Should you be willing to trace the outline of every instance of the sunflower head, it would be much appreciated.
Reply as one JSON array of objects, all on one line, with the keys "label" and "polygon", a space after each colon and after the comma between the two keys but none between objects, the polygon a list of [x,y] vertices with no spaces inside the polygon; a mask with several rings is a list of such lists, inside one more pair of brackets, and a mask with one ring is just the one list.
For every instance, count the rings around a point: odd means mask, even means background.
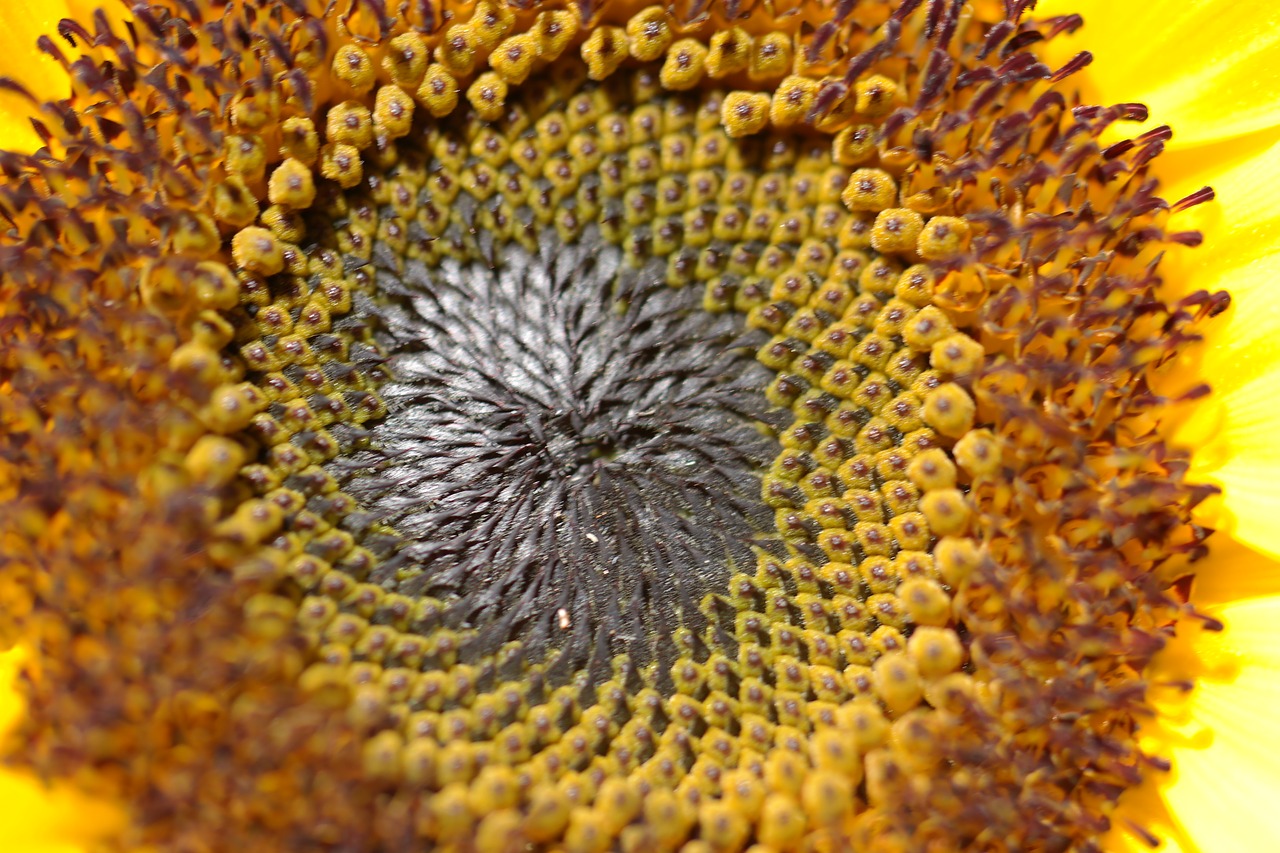
[{"label": "sunflower head", "polygon": [[319,4],[315,2],[137,5],[127,23],[67,21],[40,46],[66,69],[70,95],[32,107],[39,152],[1,154],[3,352],[4,635],[38,650],[21,683],[34,708],[13,746],[42,773],[74,775],[134,805],[135,840],[195,849],[243,847],[671,849],[1095,849],[1119,796],[1153,766],[1133,734],[1148,709],[1143,670],[1187,607],[1176,583],[1206,547],[1190,512],[1211,490],[1185,483],[1186,454],[1168,445],[1161,377],[1223,295],[1164,296],[1160,253],[1199,236],[1167,227],[1169,206],[1149,172],[1168,128],[1105,146],[1098,139],[1112,123],[1146,117],[1139,105],[1080,106],[1063,83],[1088,57],[1051,70],[1027,46],[1079,26],[1079,17],[1025,19],[1023,3],[511,3]]}]

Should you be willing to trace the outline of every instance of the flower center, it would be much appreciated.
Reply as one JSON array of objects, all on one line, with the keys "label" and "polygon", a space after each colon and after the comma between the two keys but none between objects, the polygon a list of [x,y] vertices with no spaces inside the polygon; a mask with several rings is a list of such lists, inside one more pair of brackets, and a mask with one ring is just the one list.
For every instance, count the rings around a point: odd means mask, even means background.
[{"label": "flower center", "polygon": [[[332,234],[344,270],[367,272],[373,339],[388,357],[389,380],[380,390],[389,414],[368,429],[371,449],[349,455],[331,466],[346,491],[405,538],[404,548],[371,577],[387,591],[440,601],[446,626],[469,631],[461,658],[474,661],[512,642],[533,660],[554,659],[559,680],[585,668],[593,655],[625,655],[637,665],[674,660],[671,638],[678,625],[704,624],[696,606],[706,593],[725,586],[731,564],[754,561],[747,545],[771,525],[759,498],[759,474],[773,452],[765,432],[767,371],[755,362],[733,318],[702,311],[696,292],[667,286],[668,257],[650,252],[657,172],[665,149],[684,147],[689,161],[696,136],[664,130],[664,113],[691,126],[700,106],[695,98],[660,98],[638,113],[627,89],[654,83],[622,78],[610,88],[573,82],[533,102],[508,100],[518,118],[496,127],[468,115],[435,124],[424,140],[402,139],[399,163],[376,180],[382,203],[363,194],[343,195],[350,225]],[[664,188],[686,197],[690,175],[668,160]],[[685,205],[667,198],[664,226],[678,231]],[[586,150],[611,177],[589,171],[572,153]],[[594,128],[608,104],[604,127],[622,127],[609,142]],[[623,246],[614,215],[630,223]],[[533,208],[540,203],[554,222],[539,221]],[[722,181],[720,170],[704,170],[701,180]]]},{"label": "flower center", "polygon": [[[1214,299],[1163,300],[1156,266],[1163,244],[1194,240],[1167,230],[1148,164],[1164,142],[1160,131],[1106,150],[1095,139],[1133,107],[1069,109],[1053,75],[1024,46],[1070,21],[1020,22],[977,4],[702,4],[521,7],[485,0],[472,6],[307,11],[305,2],[190,21],[138,7],[138,45],[111,39],[119,65],[77,64],[76,84],[105,99],[80,114],[50,106],[74,141],[55,181],[45,160],[22,161],[11,221],[39,258],[32,280],[105,281],[84,341],[125,302],[150,319],[129,331],[129,347],[153,335],[177,392],[140,369],[121,372],[143,415],[175,395],[173,423],[130,417],[154,435],[156,471],[123,479],[197,532],[180,552],[209,570],[180,573],[139,557],[118,582],[173,600],[190,588],[217,589],[177,611],[157,654],[191,655],[190,621],[217,624],[216,666],[162,678],[184,755],[198,754],[224,703],[235,721],[208,762],[221,768],[255,727],[283,754],[333,743],[337,770],[309,786],[336,822],[288,836],[333,845],[345,820],[389,847],[562,845],[571,850],[826,846],[959,849],[1005,838],[1014,849],[1084,849],[1106,828],[1115,796],[1143,776],[1134,730],[1146,709],[1141,671],[1183,609],[1174,584],[1203,547],[1181,456],[1164,445],[1159,377]],[[81,263],[82,237],[102,220],[120,242]],[[96,644],[67,641],[66,659],[101,674]],[[186,688],[189,679],[270,679],[288,686]],[[104,738],[102,762],[132,766],[133,744]],[[62,186],[82,187],[93,216],[68,216]],[[100,601],[76,602],[67,624],[98,626]],[[35,410],[63,392],[55,377],[34,382]],[[196,797],[181,774],[147,796]],[[120,172],[139,185],[101,189],[85,176]],[[226,805],[276,826],[274,808]],[[77,551],[66,570],[107,563]],[[121,671],[146,670],[123,649]],[[293,790],[279,778],[254,793]],[[123,440],[101,455],[129,459]],[[120,714],[140,716],[133,691]]]}]

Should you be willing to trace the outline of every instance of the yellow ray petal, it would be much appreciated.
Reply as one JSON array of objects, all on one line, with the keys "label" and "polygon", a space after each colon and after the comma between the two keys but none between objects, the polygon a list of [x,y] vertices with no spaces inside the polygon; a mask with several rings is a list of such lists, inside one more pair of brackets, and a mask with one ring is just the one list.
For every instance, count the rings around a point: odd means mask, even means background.
[{"label": "yellow ray petal", "polygon": [[[1225,633],[1205,632],[1195,618],[1179,624],[1178,634],[1146,674],[1153,686],[1151,697],[1161,717],[1141,727],[1141,745],[1148,753],[1181,760],[1170,774],[1150,773],[1144,784],[1123,794],[1113,820],[1113,831],[1105,838],[1104,849],[1118,853],[1138,853],[1155,849],[1163,853],[1250,849],[1218,845],[1217,835],[1206,835],[1193,805],[1189,824],[1180,817],[1190,771],[1220,779],[1232,776],[1237,757],[1230,747],[1230,739],[1215,739],[1214,726],[1238,727],[1243,723],[1214,717],[1236,700],[1229,691],[1249,690],[1254,683],[1274,677],[1269,667],[1280,662],[1280,657],[1270,650],[1274,629],[1261,634],[1263,606],[1280,607],[1280,563],[1220,534],[1213,539],[1210,556],[1198,564],[1192,600],[1200,610],[1229,622]],[[1138,825],[1160,838],[1159,848],[1148,847],[1130,825]],[[1216,817],[1220,821],[1233,819],[1235,811],[1229,804],[1219,804],[1224,810]],[[1191,680],[1199,686],[1189,695],[1175,684]],[[1177,788],[1174,799],[1166,801],[1164,792]]]},{"label": "yellow ray petal", "polygon": [[1210,539],[1211,549],[1209,558],[1194,566],[1197,572],[1191,598],[1199,608],[1208,610],[1252,598],[1280,597],[1280,563],[1227,536],[1219,534]]},{"label": "yellow ray petal", "polygon": [[1221,605],[1208,610],[1228,626],[1222,634],[1206,632],[1183,640],[1191,643],[1204,670],[1186,703],[1186,720],[1168,749],[1175,766],[1163,792],[1175,820],[1205,851],[1274,851],[1280,835],[1276,825],[1275,800],[1277,782],[1280,778],[1280,726],[1274,710],[1280,706],[1280,644],[1275,643],[1276,627],[1280,622],[1280,596],[1265,596]]},{"label": "yellow ray petal", "polygon": [[[69,88],[67,76],[58,63],[36,49],[36,39],[43,34],[55,33],[57,22],[68,15],[68,7],[63,0],[3,0],[4,26],[0,27],[0,77],[8,77],[18,82],[41,101],[66,96]],[[14,93],[0,91],[0,148],[15,150],[31,150],[41,144],[30,124],[31,102]]]},{"label": "yellow ray petal", "polygon": [[[123,815],[117,808],[79,793],[65,784],[50,788],[31,775],[0,768],[0,847],[8,853],[82,853],[96,840],[107,834],[119,832],[123,825]],[[0,737],[8,733],[24,711],[11,684],[23,655],[20,649],[0,653]]]},{"label": "yellow ray petal", "polygon": [[[1136,788],[1130,789],[1123,794],[1116,813],[1112,817],[1113,828],[1101,841],[1103,849],[1109,853],[1197,853],[1197,849],[1171,816],[1161,794],[1160,787],[1164,780],[1153,776]],[[1143,833],[1154,835],[1158,840],[1158,847],[1151,847]],[[1134,827],[1141,827],[1141,832]]]},{"label": "yellow ray petal", "polygon": [[[1105,102],[1141,101],[1151,107],[1151,126],[1168,123],[1175,128],[1174,146],[1193,146],[1262,130],[1280,124],[1280,6],[1269,0],[1241,0],[1227,4],[1213,0],[1157,0],[1153,2],[1116,2],[1112,0],[1048,0],[1037,5],[1036,16],[1081,13],[1087,22],[1082,30],[1047,49],[1051,60],[1058,66],[1080,50],[1090,50],[1095,60],[1085,73]],[[1128,126],[1123,136],[1146,129]]]},{"label": "yellow ray petal", "polygon": [[1280,143],[1263,148],[1237,143],[1217,171],[1174,170],[1176,178],[1167,195],[1175,199],[1210,181],[1217,191],[1217,200],[1177,216],[1174,227],[1198,228],[1206,233],[1205,246],[1175,258],[1167,274],[1180,291],[1228,289],[1234,302],[1228,312],[1207,326],[1206,346],[1199,355],[1199,374],[1214,387],[1214,397],[1200,406],[1182,438],[1197,446],[1195,476],[1223,486],[1225,522],[1233,536],[1274,556],[1280,556],[1280,528],[1273,522],[1280,507],[1280,442],[1276,441],[1280,410],[1280,397],[1274,391],[1280,384],[1280,305],[1274,285],[1280,274],[1280,213],[1274,203],[1273,188],[1280,177]]}]

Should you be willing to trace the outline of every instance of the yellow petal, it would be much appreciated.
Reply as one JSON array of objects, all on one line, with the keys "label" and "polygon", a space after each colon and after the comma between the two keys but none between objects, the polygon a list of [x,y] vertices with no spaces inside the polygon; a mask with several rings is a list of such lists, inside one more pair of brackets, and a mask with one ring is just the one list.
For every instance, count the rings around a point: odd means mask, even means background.
[{"label": "yellow petal", "polygon": [[1273,851],[1280,836],[1276,826],[1275,799],[1277,782],[1280,778],[1280,724],[1274,710],[1280,706],[1280,644],[1275,641],[1280,620],[1280,596],[1268,596],[1220,605],[1209,610],[1228,626],[1222,634],[1204,633],[1189,639],[1204,668],[1186,704],[1186,722],[1168,750],[1175,766],[1163,793],[1175,820],[1204,851]]},{"label": "yellow petal", "polygon": [[1215,0],[1157,0],[1153,2],[1117,2],[1113,0],[1048,0],[1037,5],[1036,17],[1077,12],[1084,16],[1086,25],[1076,34],[1053,43],[1046,51],[1056,68],[1081,49],[1091,51],[1095,61],[1085,72],[1102,100],[1110,103],[1139,101],[1150,106],[1152,120],[1145,126],[1130,125],[1121,131],[1126,136],[1162,123],[1174,126],[1173,146],[1193,146],[1280,126],[1280,6],[1270,0],[1240,0],[1226,4]]},{"label": "yellow petal", "polygon": [[[123,816],[119,809],[81,794],[65,784],[50,788],[32,775],[0,768],[0,839],[5,853],[81,853],[100,837],[122,830]],[[18,649],[0,653],[0,735],[5,735],[19,719],[23,709],[11,684],[23,654]]]},{"label": "yellow petal", "polygon": [[[4,26],[0,27],[0,76],[15,80],[41,101],[64,97],[69,93],[69,81],[61,66],[54,60],[38,51],[36,41],[40,35],[56,33],[57,22],[68,15],[68,7],[63,0],[4,0]],[[28,121],[34,106],[29,100],[10,92],[0,92],[0,148],[11,150],[31,150],[42,144]]]},{"label": "yellow petal", "polygon": [[[1139,786],[1126,791],[1121,797],[1117,811],[1112,817],[1112,830],[1102,838],[1102,848],[1109,853],[1197,853],[1197,849],[1169,813],[1160,790],[1164,778],[1152,776]],[[1158,839],[1158,846],[1153,848],[1147,841],[1148,834]]]},{"label": "yellow petal", "polygon": [[[1197,608],[1227,622],[1225,633],[1205,631],[1197,619],[1182,620],[1177,635],[1147,671],[1151,700],[1160,717],[1139,729],[1141,747],[1151,754],[1175,760],[1172,774],[1150,773],[1142,785],[1123,794],[1113,818],[1113,830],[1104,841],[1104,850],[1128,853],[1149,850],[1212,853],[1219,850],[1251,850],[1219,843],[1217,834],[1205,835],[1205,822],[1193,805],[1185,811],[1192,771],[1219,780],[1234,777],[1236,756],[1229,739],[1215,736],[1217,726],[1238,727],[1246,722],[1221,719],[1222,712],[1256,684],[1274,678],[1274,666],[1280,666],[1280,656],[1274,651],[1275,621],[1267,634],[1266,607],[1280,608],[1280,564],[1223,535],[1214,536],[1210,556],[1196,565],[1196,577],[1191,599]],[[1134,823],[1161,839],[1158,849],[1145,845],[1140,834],[1130,828]],[[1235,820],[1235,810],[1229,804],[1219,803],[1218,822]],[[1189,694],[1176,684],[1191,681],[1198,686]]]},{"label": "yellow petal", "polygon": [[1205,232],[1205,246],[1175,257],[1167,273],[1180,291],[1227,289],[1232,294],[1232,308],[1205,326],[1206,345],[1198,355],[1200,376],[1214,387],[1214,396],[1201,406],[1189,425],[1196,437],[1195,477],[1222,485],[1226,527],[1235,537],[1273,556],[1280,556],[1280,526],[1273,522],[1280,510],[1280,431],[1280,397],[1274,390],[1280,386],[1280,303],[1274,285],[1280,274],[1280,210],[1275,203],[1274,188],[1280,177],[1280,143],[1257,150],[1244,143],[1234,144],[1234,158],[1220,158],[1217,172],[1188,170],[1177,177],[1167,196],[1175,199],[1210,181],[1217,192],[1217,200],[1175,217],[1174,228],[1197,228]]}]

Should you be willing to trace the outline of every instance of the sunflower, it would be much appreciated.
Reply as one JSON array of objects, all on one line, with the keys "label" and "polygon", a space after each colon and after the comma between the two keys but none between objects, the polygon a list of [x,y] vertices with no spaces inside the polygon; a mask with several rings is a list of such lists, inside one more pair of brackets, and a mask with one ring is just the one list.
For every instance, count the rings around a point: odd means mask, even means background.
[{"label": "sunflower", "polygon": [[2,709],[14,771],[0,789],[23,848],[301,849],[636,850],[1258,848],[1268,836],[1268,700],[1276,692],[1268,620],[1277,585],[1268,530],[1267,274],[1276,242],[1266,189],[1277,138],[1265,79],[1277,39],[1248,7],[1082,11],[979,2],[349,3],[235,1],[95,9],[40,3],[18,13],[0,102],[2,383],[0,636],[15,690]]}]

